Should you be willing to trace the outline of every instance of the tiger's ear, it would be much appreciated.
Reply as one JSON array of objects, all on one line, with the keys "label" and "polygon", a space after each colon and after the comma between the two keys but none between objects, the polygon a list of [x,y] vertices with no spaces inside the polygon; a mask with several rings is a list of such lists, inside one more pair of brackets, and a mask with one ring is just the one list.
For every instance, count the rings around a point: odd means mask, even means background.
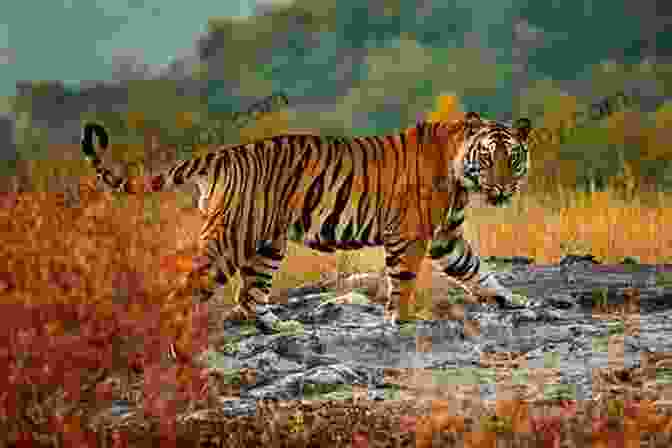
[{"label": "tiger's ear", "polygon": [[531,130],[531,123],[529,119],[525,118],[520,118],[515,122],[514,126],[516,138],[523,142],[527,140],[530,134]]},{"label": "tiger's ear", "polygon": [[475,112],[471,111],[466,114],[464,120],[466,135],[472,135],[481,127],[483,123],[479,114]]}]

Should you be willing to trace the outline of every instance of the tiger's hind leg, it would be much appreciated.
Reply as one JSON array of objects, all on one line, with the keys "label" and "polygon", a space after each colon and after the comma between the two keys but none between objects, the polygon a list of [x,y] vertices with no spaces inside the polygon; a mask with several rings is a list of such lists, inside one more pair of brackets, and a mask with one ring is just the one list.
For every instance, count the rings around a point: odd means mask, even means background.
[{"label": "tiger's hind leg", "polygon": [[238,300],[239,305],[250,315],[254,315],[255,311],[257,305],[267,305],[272,285],[272,280],[274,273],[278,270],[283,259],[286,253],[287,243],[286,237],[280,237],[273,240],[260,241],[257,245],[256,255],[248,260],[241,268],[241,285]]},{"label": "tiger's hind leg", "polygon": [[416,280],[426,249],[428,242],[423,240],[405,240],[398,237],[388,237],[384,243],[386,268],[388,283],[388,300],[385,309],[385,320],[400,323],[417,319],[415,312],[415,298]]},{"label": "tiger's hind leg", "polygon": [[[265,330],[271,332],[281,330],[285,327],[286,322],[282,321],[267,307],[272,285],[273,275],[278,271],[287,251],[287,232],[283,232],[272,240],[260,241],[257,245],[257,253],[241,267],[241,286],[238,301],[238,312],[255,320]],[[227,319],[236,320],[232,313]],[[294,323],[289,323],[289,327],[293,327]]]}]

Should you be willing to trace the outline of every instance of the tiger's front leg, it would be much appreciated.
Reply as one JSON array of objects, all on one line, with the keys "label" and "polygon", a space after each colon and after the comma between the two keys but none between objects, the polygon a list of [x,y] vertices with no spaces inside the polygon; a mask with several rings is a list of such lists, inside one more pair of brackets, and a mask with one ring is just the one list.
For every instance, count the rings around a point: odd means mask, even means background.
[{"label": "tiger's front leg", "polygon": [[436,234],[430,246],[429,254],[435,269],[465,284],[475,295],[485,298],[494,298],[501,308],[519,308],[524,297],[518,296],[498,282],[493,272],[489,272],[483,268],[480,258],[476,253],[471,245],[462,235],[461,225],[453,228],[439,229]]},{"label": "tiger's front leg", "polygon": [[388,298],[385,310],[385,321],[400,323],[416,319],[415,311],[415,294],[417,274],[426,251],[428,241],[420,240],[406,240],[399,237],[388,237],[384,245],[385,253],[386,271],[388,282]]}]

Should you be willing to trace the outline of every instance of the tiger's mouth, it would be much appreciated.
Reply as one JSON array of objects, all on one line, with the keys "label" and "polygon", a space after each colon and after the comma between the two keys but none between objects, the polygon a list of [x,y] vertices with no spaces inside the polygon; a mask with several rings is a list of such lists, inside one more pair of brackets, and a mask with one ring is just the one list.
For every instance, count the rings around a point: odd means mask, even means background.
[{"label": "tiger's mouth", "polygon": [[484,202],[488,205],[498,207],[505,207],[509,205],[516,191],[515,187],[511,188],[503,187],[484,187],[479,179],[467,176],[465,176],[461,181],[462,187],[468,192],[482,195]]}]

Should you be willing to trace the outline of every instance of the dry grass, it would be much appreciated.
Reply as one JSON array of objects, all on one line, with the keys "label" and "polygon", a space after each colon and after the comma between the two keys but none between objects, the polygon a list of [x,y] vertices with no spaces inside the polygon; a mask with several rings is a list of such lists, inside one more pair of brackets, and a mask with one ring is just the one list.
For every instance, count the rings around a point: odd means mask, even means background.
[{"label": "dry grass", "polygon": [[[80,209],[63,208],[60,194],[21,194],[14,208],[0,208],[0,226],[3,243],[0,247],[0,298],[3,302],[20,301],[39,304],[83,300],[100,304],[102,314],[115,300],[115,279],[120,273],[135,272],[141,277],[148,301],[161,301],[176,281],[157,267],[164,257],[178,251],[187,251],[192,247],[200,226],[201,217],[197,211],[177,207],[177,194],[162,194],[152,222],[146,222],[146,197],[128,197],[123,203],[115,202],[110,195],[85,194]],[[622,202],[616,192],[598,193],[586,200],[565,191],[558,191],[559,210],[553,211],[542,205],[547,198],[528,196],[519,197],[512,208],[500,210],[475,205],[468,213],[467,235],[484,255],[518,255],[534,257],[537,262],[556,263],[565,250],[561,244],[570,241],[607,261],[618,261],[626,255],[638,257],[641,262],[656,263],[664,261],[671,238],[663,226],[670,218],[667,205],[669,198],[661,194],[649,199],[638,197],[628,203]],[[274,289],[279,290],[317,280],[326,273],[379,271],[383,264],[383,254],[380,248],[330,255],[320,254],[301,246],[290,244],[289,252],[276,279]],[[80,282],[68,290],[54,288],[53,273],[74,273]],[[431,290],[431,269],[424,264],[419,277],[420,289]],[[438,417],[429,426],[444,425]]]},{"label": "dry grass", "polygon": [[[152,222],[146,220],[149,208],[147,198],[131,197],[113,200],[111,195],[92,194],[84,195],[83,206],[72,210],[59,207],[60,194],[24,194],[20,206],[5,217],[2,271],[12,272],[22,278],[22,283],[37,285],[33,280],[39,277],[40,268],[18,272],[16,266],[25,266],[27,261],[48,264],[56,261],[69,271],[84,272],[88,278],[95,278],[98,292],[94,295],[111,294],[111,278],[115,272],[132,270],[140,273],[153,291],[165,291],[171,280],[168,275],[155,268],[164,256],[193,248],[200,228],[201,218],[196,210],[175,205],[185,203],[182,193],[163,193],[159,195]],[[669,195],[650,193],[626,203],[613,191],[595,193],[587,197],[559,189],[554,202],[558,210],[551,210],[545,206],[550,195],[520,195],[509,209],[496,209],[481,205],[477,199],[469,210],[464,233],[482,255],[509,256],[515,255],[533,257],[537,263],[556,263],[569,250],[589,252],[606,262],[619,262],[626,256],[636,257],[641,263],[661,263],[666,261],[672,245],[672,234],[666,231],[666,224],[672,221]],[[358,251],[323,254],[290,242],[287,256],[274,280],[274,292],[318,280],[329,274],[379,272],[384,266],[383,248],[369,248]],[[419,278],[420,289],[429,289],[431,280],[431,268],[423,265]]]},{"label": "dry grass", "polygon": [[[597,192],[590,195],[577,194],[566,190],[559,190],[553,194],[557,210],[552,210],[545,206],[551,195],[527,195],[516,198],[510,208],[496,209],[483,205],[476,199],[473,207],[467,210],[465,235],[483,256],[525,256],[533,258],[536,263],[556,263],[567,253],[573,251],[590,253],[606,263],[619,263],[625,256],[635,257],[642,263],[662,263],[669,259],[672,246],[672,233],[667,231],[668,223],[672,221],[672,195],[660,193],[646,193],[626,203],[616,191]],[[324,255],[290,242],[289,256],[283,264],[276,283],[278,287],[289,287],[317,277],[315,269],[326,269],[350,272],[377,272],[385,265],[383,248],[367,248],[353,253],[339,252],[334,255]],[[423,266],[419,278],[420,284],[426,287],[431,274],[429,266]]]},{"label": "dry grass", "polygon": [[563,190],[554,193],[557,210],[551,210],[541,204],[548,202],[548,195],[530,195],[518,197],[510,209],[475,207],[468,211],[466,236],[475,241],[483,254],[498,256],[530,256],[538,263],[557,263],[567,250],[563,247],[574,246],[574,250],[589,252],[605,262],[619,263],[625,256],[636,257],[642,263],[662,263],[669,255],[672,244],[672,236],[666,229],[672,215],[670,195],[661,193],[645,193],[625,202],[617,191],[611,190],[585,195]]}]

